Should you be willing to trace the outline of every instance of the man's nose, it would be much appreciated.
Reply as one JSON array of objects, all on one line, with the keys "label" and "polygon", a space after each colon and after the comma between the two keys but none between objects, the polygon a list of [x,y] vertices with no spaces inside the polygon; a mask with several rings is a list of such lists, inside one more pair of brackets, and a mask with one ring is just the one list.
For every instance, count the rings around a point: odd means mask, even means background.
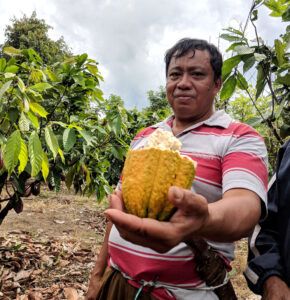
[{"label": "man's nose", "polygon": [[191,76],[190,78],[189,74],[185,74],[187,73],[183,74],[179,81],[177,85],[178,88],[183,89],[187,89],[191,87]]}]

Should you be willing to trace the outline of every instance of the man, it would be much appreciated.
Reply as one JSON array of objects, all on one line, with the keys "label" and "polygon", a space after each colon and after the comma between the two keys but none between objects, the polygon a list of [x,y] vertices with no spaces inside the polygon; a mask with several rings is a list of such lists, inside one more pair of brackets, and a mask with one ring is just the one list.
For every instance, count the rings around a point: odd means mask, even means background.
[{"label": "man", "polygon": [[[131,145],[133,149],[141,148],[150,134],[158,128],[172,132],[182,143],[181,152],[187,155],[197,162],[196,176],[191,191],[175,187],[169,188],[168,199],[177,209],[169,222],[161,222],[151,219],[143,219],[124,213],[121,190],[111,197],[111,208],[105,212],[110,221],[104,243],[91,277],[87,299],[104,299],[206,299],[218,299],[214,291],[215,287],[206,285],[204,280],[199,275],[196,268],[195,254],[190,245],[198,239],[206,240],[209,246],[215,250],[227,266],[233,258],[233,241],[248,235],[259,220],[266,196],[267,173],[266,150],[264,143],[260,136],[250,127],[235,121],[222,111],[214,112],[214,99],[221,87],[221,79],[222,57],[217,48],[203,40],[183,39],[167,51],[165,58],[166,68],[166,86],[167,98],[175,114],[162,122],[144,130],[136,136]],[[111,271],[104,273],[107,264],[111,267]]]},{"label": "man", "polygon": [[276,175],[268,193],[268,215],[266,219],[262,221],[256,227],[250,241],[250,248],[248,266],[245,275],[251,290],[258,294],[263,295],[263,300],[283,300],[290,299],[290,139],[280,150],[278,156]]}]

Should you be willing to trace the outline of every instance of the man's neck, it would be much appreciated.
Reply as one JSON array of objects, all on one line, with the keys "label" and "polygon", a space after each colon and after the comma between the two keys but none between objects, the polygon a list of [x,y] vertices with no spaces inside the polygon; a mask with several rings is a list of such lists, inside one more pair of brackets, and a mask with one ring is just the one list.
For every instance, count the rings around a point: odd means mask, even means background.
[{"label": "man's neck", "polygon": [[215,112],[212,112],[212,114],[208,116],[204,116],[203,118],[199,118],[195,120],[186,120],[179,119],[175,117],[173,121],[172,127],[172,131],[175,136],[179,134],[188,128],[196,124],[206,120],[210,118],[213,114]]}]

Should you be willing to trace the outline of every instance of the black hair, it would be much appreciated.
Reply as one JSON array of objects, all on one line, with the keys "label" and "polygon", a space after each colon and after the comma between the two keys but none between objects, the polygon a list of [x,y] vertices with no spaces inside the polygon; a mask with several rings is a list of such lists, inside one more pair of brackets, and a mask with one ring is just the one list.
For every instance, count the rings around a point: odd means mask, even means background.
[{"label": "black hair", "polygon": [[210,63],[214,73],[214,79],[215,81],[221,78],[222,66],[223,62],[221,53],[215,45],[211,44],[204,40],[199,39],[183,38],[177,42],[174,46],[166,51],[165,55],[166,73],[167,77],[169,64],[172,58],[172,57],[179,58],[187,54],[188,52],[193,51],[193,56],[195,51],[196,50],[201,50],[203,51],[207,50],[210,55]]}]

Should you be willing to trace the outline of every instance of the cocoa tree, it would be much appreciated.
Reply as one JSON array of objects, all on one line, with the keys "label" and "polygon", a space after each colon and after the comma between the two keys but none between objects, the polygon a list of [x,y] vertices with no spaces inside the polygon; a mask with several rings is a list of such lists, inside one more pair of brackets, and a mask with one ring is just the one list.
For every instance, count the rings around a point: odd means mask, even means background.
[{"label": "cocoa tree", "polygon": [[127,116],[121,108],[110,104],[102,98],[102,92],[99,88],[99,83],[102,78],[99,72],[97,63],[85,54],[73,56],[65,60],[49,65],[44,64],[37,52],[32,49],[16,49],[12,47],[5,47],[2,52],[10,59],[2,57],[0,61],[0,144],[1,148],[0,171],[1,208],[0,219],[0,224],[11,208],[20,213],[23,207],[22,198],[32,193],[38,195],[41,182],[46,182],[51,189],[60,190],[61,179],[65,181],[68,187],[74,186],[76,192],[91,194],[95,193],[100,200],[110,189],[109,179],[105,175],[111,164],[108,159],[107,153],[111,153],[119,159],[123,159],[128,145],[123,141],[123,137],[127,131],[126,122],[122,121]]},{"label": "cocoa tree", "polygon": [[[290,57],[289,53],[290,33],[290,26],[285,26],[285,32],[275,39],[273,45],[267,45],[259,34],[256,23],[261,6],[267,7],[271,11],[270,16],[278,18],[285,23],[290,21],[290,9],[289,0],[255,0],[251,8],[246,24],[240,28],[228,27],[220,37],[231,43],[227,51],[232,53],[232,56],[224,61],[222,73],[224,83],[220,95],[220,105],[226,109],[231,110],[231,97],[235,91],[240,90],[243,96],[249,100],[248,105],[254,108],[256,115],[246,121],[251,125],[256,126],[264,125],[268,128],[267,132],[264,132],[270,155],[274,157],[277,149],[290,134]],[[246,29],[251,26],[255,35],[255,40],[249,39],[246,35]],[[262,98],[267,99],[268,105],[265,109],[261,110],[259,103]],[[254,82],[248,76],[250,70],[255,70],[256,78]],[[274,142],[275,148],[270,147]]]}]

